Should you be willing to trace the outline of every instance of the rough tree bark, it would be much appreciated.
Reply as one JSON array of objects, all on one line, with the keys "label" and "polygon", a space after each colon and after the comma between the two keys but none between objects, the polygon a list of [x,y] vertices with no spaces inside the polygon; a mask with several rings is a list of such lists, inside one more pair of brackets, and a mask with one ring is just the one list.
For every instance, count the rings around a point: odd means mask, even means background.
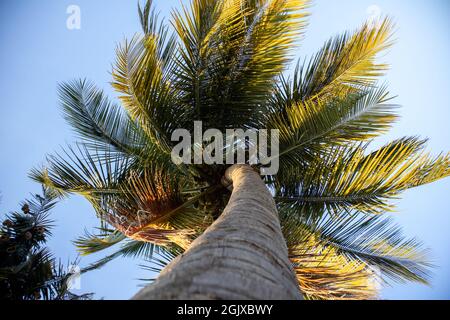
[{"label": "rough tree bark", "polygon": [[302,299],[298,284],[288,257],[288,251],[281,230],[277,210],[272,196],[259,175],[251,167],[244,165],[235,165],[227,170],[225,178],[233,184],[233,190],[230,200],[223,213],[191,246],[184,254],[178,257],[163,270],[155,282],[143,289],[132,298],[141,300],[166,299],[230,299],[243,300],[248,299],[273,300],[286,299]]}]

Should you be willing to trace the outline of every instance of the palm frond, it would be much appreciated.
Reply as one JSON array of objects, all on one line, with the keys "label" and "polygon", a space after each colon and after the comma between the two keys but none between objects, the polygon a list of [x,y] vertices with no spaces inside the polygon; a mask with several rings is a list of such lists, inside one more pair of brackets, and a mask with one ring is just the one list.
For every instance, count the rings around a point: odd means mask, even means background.
[{"label": "palm frond", "polygon": [[138,13],[142,29],[143,32],[150,35],[154,33],[160,26],[158,22],[158,15],[153,7],[153,1],[151,0],[146,0],[145,4],[142,8],[140,2],[138,2]]},{"label": "palm frond", "polygon": [[[168,251],[164,251],[158,252],[158,254],[146,260],[147,264],[140,266],[145,270],[147,270],[157,275],[159,275],[178,255],[179,257],[180,252],[172,250]],[[148,278],[146,279],[139,279],[142,281],[146,282],[146,283],[155,281],[157,278]]]},{"label": "palm frond", "polygon": [[396,106],[388,103],[389,95],[384,86],[379,89],[360,89],[358,93],[349,94],[342,98],[329,99],[326,103],[318,102],[303,102],[285,109],[283,113],[276,113],[271,115],[268,121],[268,127],[272,129],[278,129],[280,133],[280,161],[281,171],[287,167],[307,165],[308,161],[317,157],[329,147],[353,141],[362,141],[370,139],[386,132],[397,118],[395,110]]},{"label": "palm frond", "polygon": [[[114,194],[119,192],[119,184],[126,179],[126,174],[130,168],[132,168],[133,162],[130,158],[122,154],[103,152],[98,153],[87,149],[87,147],[77,144],[76,148],[70,147],[66,150],[63,149],[62,154],[57,153],[48,157],[46,167],[41,169],[35,168],[29,174],[32,179],[40,183],[57,192],[61,195],[78,194],[83,196],[93,203],[98,199],[99,195],[104,194]],[[99,159],[107,159],[110,161],[103,161]]]},{"label": "palm frond", "polygon": [[94,149],[104,147],[131,155],[140,153],[140,148],[143,143],[142,136],[130,118],[116,105],[111,104],[105,96],[104,93],[96,88],[90,83],[84,80],[60,84],[59,92],[63,110],[66,119],[71,126],[85,143]]},{"label": "palm frond", "polygon": [[157,171],[149,172],[145,171],[142,173],[131,172],[125,183],[120,186],[121,191],[119,196],[105,198],[102,204],[102,219],[106,221],[111,225],[129,238],[136,240],[150,242],[160,245],[166,245],[172,243],[176,243],[182,247],[186,247],[190,244],[191,240],[189,236],[195,233],[194,229],[186,228],[186,224],[173,225],[171,222],[174,218],[180,220],[179,216],[184,215],[191,226],[198,228],[202,226],[197,224],[198,219],[194,219],[197,214],[203,214],[192,207],[186,207],[178,183],[162,173]]},{"label": "palm frond", "polygon": [[380,25],[372,25],[369,23],[364,24],[359,30],[352,34],[348,33],[336,37],[328,41],[309,63],[304,65],[299,65],[297,69],[292,98],[295,102],[310,100],[322,100],[332,97],[341,96],[349,93],[362,86],[367,87],[373,85],[378,77],[382,76],[388,67],[387,64],[377,63],[376,59],[379,54],[389,48],[393,43],[393,21],[389,18],[385,18]]},{"label": "palm frond", "polygon": [[281,169],[298,165],[324,149],[331,143],[340,142],[344,140],[364,140],[385,132],[396,119],[395,106],[385,103],[389,100],[386,88],[375,89],[376,80],[388,67],[384,64],[378,64],[375,59],[379,53],[390,47],[392,43],[392,21],[386,18],[378,28],[367,24],[352,35],[348,33],[330,40],[307,66],[298,64],[292,82],[282,77],[270,100],[270,111],[266,116],[266,127],[280,130],[280,165]]},{"label": "palm frond", "polygon": [[[306,299],[317,300],[369,300],[377,298],[381,280],[376,268],[370,267],[365,263],[357,259],[349,259],[343,254],[323,239],[319,225],[313,215],[308,214],[307,209],[297,209],[282,207],[279,208],[282,230],[288,247],[289,257],[293,265],[301,291]],[[297,212],[302,210],[302,216]]]},{"label": "palm frond", "polygon": [[320,241],[313,236],[299,244],[289,248],[289,257],[294,266],[294,270],[302,292],[306,299],[315,300],[367,300],[376,299],[378,294],[378,281],[376,273],[361,262],[348,260],[337,252],[334,248],[327,248],[322,245]]},{"label": "palm frond", "polygon": [[336,147],[330,149],[326,155],[311,162],[309,166],[301,170],[291,171],[291,177],[283,176],[277,190],[276,198],[278,202],[303,207],[309,207],[313,211],[321,208],[339,214],[341,210],[350,211],[354,210],[369,213],[380,213],[394,210],[390,200],[397,198],[400,193],[408,189],[430,183],[450,175],[450,155],[433,157],[421,151],[425,141],[413,137],[398,140],[388,144],[378,150],[366,155],[365,151],[369,145],[359,145]]},{"label": "palm frond", "polygon": [[175,47],[175,41],[173,37],[167,39],[167,28],[161,24],[158,34],[149,34],[143,37],[136,37],[117,48],[117,59],[113,74],[114,81],[112,86],[121,94],[119,98],[133,120],[139,123],[154,146],[159,146],[159,152],[170,154],[170,135],[172,130],[179,128],[176,120],[181,118],[183,113],[183,105],[176,99],[179,95],[169,79],[173,76],[173,58]]},{"label": "palm frond", "polygon": [[[100,269],[110,262],[117,258],[122,257],[135,259],[140,258],[151,260],[155,254],[163,253],[167,251],[168,249],[165,249],[152,243],[132,240],[126,240],[117,251],[100,259],[97,261],[82,269],[81,272],[84,273]],[[180,249],[174,248],[170,250],[175,252]]]},{"label": "palm frond", "polygon": [[432,265],[429,261],[429,252],[418,239],[406,239],[401,230],[390,217],[380,216],[354,215],[344,218],[337,218],[329,214],[319,219],[302,219],[293,213],[296,209],[286,209],[282,214],[284,233],[287,239],[288,246],[307,250],[310,246],[304,246],[313,236],[315,244],[312,248],[316,250],[318,245],[322,248],[321,252],[326,252],[330,249],[333,255],[337,254],[344,257],[346,261],[364,265],[380,275],[384,283],[414,281],[426,284],[429,278]]},{"label": "palm frond", "polygon": [[74,243],[81,255],[89,255],[109,248],[113,246],[126,239],[126,236],[125,236],[116,230],[109,231],[105,230],[100,234],[92,234],[86,230],[84,235],[77,238]]},{"label": "palm frond", "polygon": [[222,2],[217,1],[195,0],[191,2],[191,10],[183,9],[183,13],[175,11],[173,15],[175,28],[182,44],[180,58],[176,61],[179,67],[177,75],[179,86],[185,94],[183,99],[192,109],[191,118],[202,120],[207,128],[219,125],[221,129],[236,127],[254,126],[258,123],[257,116],[261,106],[267,101],[276,78],[284,69],[289,59],[289,50],[305,23],[306,14],[302,12],[306,7],[306,1],[290,0],[273,0],[261,1],[229,0]]},{"label": "palm frond", "polygon": [[[92,156],[92,152],[79,146],[78,151],[69,148],[65,156],[53,156],[49,158],[48,167],[44,170],[35,170],[31,173],[32,178],[43,183],[63,195],[75,193],[84,196],[93,206],[100,218],[128,238],[163,245],[174,243],[185,248],[191,243],[193,236],[203,231],[212,222],[207,218],[209,211],[194,207],[194,203],[210,192],[208,188],[203,193],[200,189],[188,199],[181,191],[191,184],[181,176],[174,174],[168,174],[164,169],[156,167],[134,167],[129,159],[119,155],[106,157],[110,161],[104,162]],[[104,238],[93,237],[81,238],[78,243],[83,253],[106,248],[122,238],[113,236]]]}]

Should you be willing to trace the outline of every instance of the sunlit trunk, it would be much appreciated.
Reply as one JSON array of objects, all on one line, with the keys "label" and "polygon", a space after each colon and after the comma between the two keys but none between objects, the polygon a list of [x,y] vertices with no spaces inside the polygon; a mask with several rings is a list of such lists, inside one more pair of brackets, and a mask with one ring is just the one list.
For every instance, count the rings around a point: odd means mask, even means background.
[{"label": "sunlit trunk", "polygon": [[226,179],[233,183],[233,191],[229,202],[220,218],[204,232],[204,234],[194,241],[190,248],[166,267],[155,282],[140,291],[133,299],[262,299],[303,299],[288,257],[287,247],[283,238],[276,208],[273,198],[261,178],[250,166],[236,165],[227,170]]}]

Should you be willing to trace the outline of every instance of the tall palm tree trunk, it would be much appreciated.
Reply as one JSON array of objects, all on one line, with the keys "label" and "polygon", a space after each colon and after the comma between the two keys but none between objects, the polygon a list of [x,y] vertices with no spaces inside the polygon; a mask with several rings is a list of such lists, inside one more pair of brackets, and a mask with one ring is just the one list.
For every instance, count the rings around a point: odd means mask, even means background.
[{"label": "tall palm tree trunk", "polygon": [[271,194],[260,177],[251,167],[244,165],[235,165],[227,170],[225,178],[233,184],[233,191],[229,202],[220,218],[204,232],[204,234],[194,241],[189,249],[165,268],[155,282],[140,291],[133,299],[262,299],[302,299],[298,284],[288,257],[287,248],[281,230],[277,210]]}]

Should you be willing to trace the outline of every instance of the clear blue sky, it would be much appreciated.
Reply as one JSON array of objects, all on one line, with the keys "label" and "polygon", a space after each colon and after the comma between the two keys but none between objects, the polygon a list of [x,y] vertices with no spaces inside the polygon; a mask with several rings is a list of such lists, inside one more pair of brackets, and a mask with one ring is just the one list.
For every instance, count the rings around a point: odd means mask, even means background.
[{"label": "clear blue sky", "polygon": [[[73,135],[61,116],[56,91],[57,83],[75,78],[89,78],[114,96],[109,84],[115,44],[139,31],[135,0],[21,0],[23,1],[0,1],[0,92],[1,96],[0,117],[0,190],[2,194],[0,212],[6,212],[17,208],[17,204],[31,192],[37,192],[40,188],[26,177],[29,169],[43,162],[44,156],[73,141]],[[436,153],[450,150],[450,132],[448,124],[450,117],[450,1],[444,0],[315,0],[307,34],[298,53],[302,57],[313,53],[331,36],[345,30],[353,30],[367,18],[367,7],[377,5],[384,13],[394,17],[398,27],[397,35],[398,43],[383,59],[393,66],[386,79],[393,94],[398,95],[395,102],[402,105],[400,122],[381,142],[405,135],[418,135],[430,138],[429,147]],[[407,192],[398,203],[397,219],[404,227],[406,233],[423,239],[433,251],[434,261],[438,265],[431,288],[413,284],[396,286],[383,290],[383,299],[450,299],[450,214],[447,203],[449,197],[450,179],[441,182]],[[97,297],[109,299],[124,299],[132,296],[141,282],[137,279],[149,276],[137,265],[143,261],[122,259],[109,264],[105,269],[82,276],[82,292],[95,292]],[[84,229],[97,226],[97,221],[90,206],[80,198],[72,198],[59,203],[52,216],[58,221],[50,245],[56,255],[64,261],[77,257],[71,241],[81,234]],[[81,30],[66,29],[67,7],[74,4],[81,8]],[[162,15],[168,16],[170,8],[179,6],[179,0],[155,0]],[[83,266],[103,255],[82,258]]]}]

